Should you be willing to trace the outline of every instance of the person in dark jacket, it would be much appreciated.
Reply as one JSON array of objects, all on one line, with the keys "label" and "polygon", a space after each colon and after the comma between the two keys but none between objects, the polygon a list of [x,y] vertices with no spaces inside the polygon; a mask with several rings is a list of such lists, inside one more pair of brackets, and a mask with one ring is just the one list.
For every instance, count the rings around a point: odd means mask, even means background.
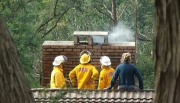
[{"label": "person in dark jacket", "polygon": [[139,83],[139,89],[142,90],[143,90],[143,80],[141,75],[138,69],[135,65],[131,64],[131,54],[129,53],[123,53],[122,56],[121,60],[121,64],[118,65],[116,69],[110,84],[110,86],[106,89],[110,90],[114,85],[118,77],[119,77],[119,84],[118,89],[127,90],[137,90],[138,88],[135,84],[135,77],[134,79],[135,75],[138,79]]}]

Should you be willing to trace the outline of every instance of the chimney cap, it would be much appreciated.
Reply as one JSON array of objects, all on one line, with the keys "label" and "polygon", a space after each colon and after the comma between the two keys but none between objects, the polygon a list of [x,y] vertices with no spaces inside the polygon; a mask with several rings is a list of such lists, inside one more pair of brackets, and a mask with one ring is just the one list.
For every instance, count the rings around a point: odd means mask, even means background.
[{"label": "chimney cap", "polygon": [[82,35],[87,36],[85,35],[89,36],[87,35],[94,36],[107,36],[109,33],[105,31],[74,31],[73,35],[81,36]]}]

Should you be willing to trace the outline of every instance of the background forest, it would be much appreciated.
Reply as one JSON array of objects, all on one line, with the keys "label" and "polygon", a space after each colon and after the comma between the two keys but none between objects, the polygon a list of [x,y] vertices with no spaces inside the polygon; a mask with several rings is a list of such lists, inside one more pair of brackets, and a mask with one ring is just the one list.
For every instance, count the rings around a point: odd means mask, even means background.
[{"label": "background forest", "polygon": [[57,40],[61,41],[74,40],[71,34],[75,31],[107,31],[111,32],[115,27],[119,27],[119,31],[126,32],[121,30],[121,27],[127,28],[127,30],[130,30],[133,36],[137,33],[137,52],[136,63],[142,74],[144,82],[145,89],[150,89],[154,88],[154,69],[153,60],[151,55],[152,47],[152,39],[154,19],[154,0],[5,0],[0,2],[0,10],[1,14],[4,18],[5,22],[14,41],[18,49],[18,50],[27,80],[28,80],[32,88],[40,87],[41,69],[41,57],[42,43],[47,40]]}]

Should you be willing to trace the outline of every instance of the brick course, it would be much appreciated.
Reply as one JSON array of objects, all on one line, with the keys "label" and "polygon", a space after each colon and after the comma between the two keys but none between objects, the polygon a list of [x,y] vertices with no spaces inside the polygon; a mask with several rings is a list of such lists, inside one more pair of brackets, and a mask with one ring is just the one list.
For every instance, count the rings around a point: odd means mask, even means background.
[{"label": "brick course", "polygon": [[126,52],[130,52],[132,55],[132,60],[134,63],[135,59],[135,43],[131,43],[133,42],[122,44],[124,43],[113,45],[114,44],[108,45],[74,45],[74,41],[45,41],[42,45],[42,72],[41,85],[47,87],[49,86],[50,78],[50,74],[52,70],[53,66],[52,63],[55,57],[59,55],[63,55],[67,56],[68,60],[63,66],[64,68],[64,75],[67,79],[69,73],[75,66],[79,64],[79,55],[82,50],[87,50],[91,52],[92,53],[91,60],[91,64],[95,66],[98,70],[100,73],[100,63],[99,61],[100,57],[106,55],[110,57],[112,63],[112,67],[115,69],[117,65],[119,65],[122,53]]}]

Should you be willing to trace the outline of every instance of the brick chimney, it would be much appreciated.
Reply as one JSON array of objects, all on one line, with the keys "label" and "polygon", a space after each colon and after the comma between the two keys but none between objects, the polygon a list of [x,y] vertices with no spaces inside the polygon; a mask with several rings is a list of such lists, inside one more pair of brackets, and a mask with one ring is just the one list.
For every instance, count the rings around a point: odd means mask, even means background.
[{"label": "brick chimney", "polygon": [[[109,34],[106,32],[99,32],[95,31],[91,32],[89,31],[85,32],[80,31],[76,31],[73,35],[74,37],[74,41],[44,41],[44,43],[42,45],[42,68],[41,85],[47,87],[49,87],[50,77],[53,66],[52,63],[55,57],[59,55],[63,55],[67,56],[68,60],[63,66],[64,66],[64,75],[67,79],[69,73],[75,66],[79,64],[79,55],[82,50],[86,50],[90,51],[92,55],[91,58],[91,64],[95,66],[100,73],[101,68],[100,67],[100,63],[99,61],[100,57],[105,55],[110,57],[112,63],[112,67],[115,69],[116,67],[120,62],[121,57],[122,53],[126,52],[130,52],[132,55],[132,62],[135,63],[135,52],[136,54],[135,42],[125,42],[117,44],[108,44],[106,37]],[[104,45],[94,45],[93,43],[92,36],[96,36],[96,35],[100,36],[104,36]],[[89,38],[87,44],[81,43],[79,40],[79,36],[86,36]]]}]

